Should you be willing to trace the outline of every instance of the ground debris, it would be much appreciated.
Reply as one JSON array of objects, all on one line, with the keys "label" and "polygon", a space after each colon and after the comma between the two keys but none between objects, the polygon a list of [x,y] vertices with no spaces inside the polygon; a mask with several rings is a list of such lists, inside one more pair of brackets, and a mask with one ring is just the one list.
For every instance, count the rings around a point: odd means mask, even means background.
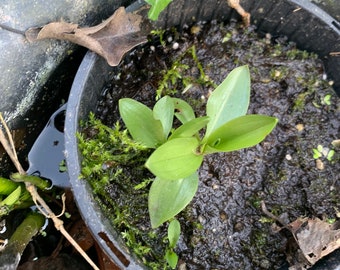
[{"label": "ground debris", "polygon": [[281,218],[275,216],[267,210],[264,202],[262,202],[262,209],[264,213],[282,225],[277,231],[279,231],[284,228],[289,230],[295,240],[297,245],[295,245],[297,250],[291,249],[287,250],[287,260],[291,265],[290,270],[301,270],[309,268],[322,258],[326,256],[340,247],[340,222],[338,221],[331,224],[318,218],[313,218],[301,217],[288,224],[284,224]]},{"label": "ground debris", "polygon": [[106,59],[109,65],[113,66],[117,66],[120,62],[124,54],[136,46],[147,41],[145,37],[139,34],[141,20],[141,16],[137,14],[126,13],[124,7],[120,7],[113,15],[103,22],[95,26],[87,28],[79,28],[77,24],[68,23],[63,21],[59,22],[53,22],[39,28],[31,28],[27,30],[25,34],[27,39],[31,42],[38,40],[49,38],[67,40],[87,48],[97,53]]}]

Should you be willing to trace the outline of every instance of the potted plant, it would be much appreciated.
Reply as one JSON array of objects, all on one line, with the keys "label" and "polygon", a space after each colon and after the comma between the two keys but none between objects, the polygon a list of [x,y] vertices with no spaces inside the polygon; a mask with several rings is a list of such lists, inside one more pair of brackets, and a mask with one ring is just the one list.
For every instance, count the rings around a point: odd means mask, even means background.
[{"label": "potted plant", "polygon": [[[93,54],[89,53],[84,60],[77,76],[75,80],[73,89],[70,96],[66,118],[66,154],[68,161],[68,170],[70,174],[73,189],[81,211],[90,225],[91,223],[91,230],[106,252],[115,260],[119,267],[127,269],[134,269],[137,267],[142,267],[138,261],[134,259],[134,255],[129,252],[121,242],[121,238],[117,236],[117,232],[112,227],[97,203],[93,199],[90,188],[86,182],[79,178],[81,170],[76,140],[74,135],[78,130],[79,124],[79,120],[87,117],[89,112],[95,110],[93,100],[98,100],[102,87],[107,80],[110,68],[106,65],[102,59]],[[287,34],[292,39],[304,46],[308,49],[313,49],[321,56],[327,54],[334,48],[325,46],[325,43],[320,44],[310,43],[305,40],[301,42],[300,37],[295,34],[300,30],[305,33],[305,30],[301,30],[301,26],[295,23],[303,18],[304,14],[310,16],[305,9],[294,11],[296,12],[302,11],[296,18],[293,11],[297,8],[295,3],[288,1],[282,5],[277,3],[258,3],[252,13],[254,20],[261,24],[259,31],[270,31],[275,34],[277,30],[281,34]],[[165,16],[158,21],[158,26],[178,25],[186,20],[177,15],[173,12],[178,9],[178,5],[182,5],[187,8],[184,13],[186,18],[191,18],[193,14],[201,16],[195,16],[200,19],[211,19],[213,11],[211,7],[211,3],[202,3],[201,9],[194,7],[186,2],[178,1],[169,6],[168,12],[174,16]],[[276,14],[265,11],[272,7],[288,16],[292,19],[285,21],[285,27],[281,27],[273,29],[271,27],[277,27],[282,24],[282,20],[276,20],[277,24],[266,24],[266,21],[276,18]],[[338,67],[333,58],[328,58],[325,63],[332,66],[331,70],[328,70],[330,77]],[[219,8],[214,14],[214,18],[225,19],[225,12],[219,14]],[[235,223],[235,231],[243,231],[238,226],[242,227],[242,223]],[[262,266],[264,269],[266,261],[262,261]],[[331,26],[329,31],[336,31]],[[244,5],[252,6],[250,2]],[[338,81],[333,84],[337,87]],[[232,12],[230,16],[236,16]],[[288,33],[294,33],[291,37]],[[226,213],[220,213],[223,217]],[[322,49],[321,45],[327,47]]]}]

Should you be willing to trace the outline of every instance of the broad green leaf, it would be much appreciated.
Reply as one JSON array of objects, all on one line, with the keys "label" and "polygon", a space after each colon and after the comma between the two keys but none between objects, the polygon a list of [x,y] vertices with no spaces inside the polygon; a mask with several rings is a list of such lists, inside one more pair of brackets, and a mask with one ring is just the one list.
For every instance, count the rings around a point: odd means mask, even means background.
[{"label": "broad green leaf", "polygon": [[204,140],[209,137],[211,133],[212,133],[221,126],[231,120],[235,118],[246,114],[249,105],[250,91],[250,77],[249,70],[247,66],[242,66],[232,70],[225,80],[213,91],[209,98],[207,102],[207,114],[210,118],[210,121],[207,126],[206,135]]},{"label": "broad green leaf", "polygon": [[202,163],[203,157],[202,155],[198,155],[196,151],[199,145],[197,138],[192,137],[190,138],[179,138],[168,141],[156,149],[147,160],[145,165],[155,176],[166,179],[178,179],[186,177],[190,175],[196,171]]},{"label": "broad green leaf", "polygon": [[197,133],[200,130],[206,126],[209,121],[209,117],[206,116],[204,117],[195,118],[185,123],[175,130],[169,138],[169,140],[171,139],[178,138],[191,137]]},{"label": "broad green leaf", "polygon": [[148,201],[148,205],[151,223],[152,228],[156,228],[166,221],[172,218],[180,212],[189,204],[196,193],[198,186],[198,175],[195,171],[195,173],[185,178],[173,180],[170,180],[156,177],[150,188]]},{"label": "broad green leaf", "polygon": [[211,134],[207,139],[207,143],[203,152],[205,154],[217,152],[227,152],[237,150],[244,148],[253,146],[261,142],[274,128],[278,122],[278,118],[261,115],[245,115],[232,120],[220,127]]},{"label": "broad green leaf", "polygon": [[171,268],[172,269],[176,269],[176,268],[178,261],[178,255],[172,250],[167,250],[165,254],[165,258],[168,264]]},{"label": "broad green leaf", "polygon": [[161,122],[153,117],[153,113],[151,109],[139,102],[129,98],[124,98],[119,100],[119,111],[122,118],[127,128],[133,139],[141,143],[150,148],[156,148],[160,144],[164,142],[163,130]]},{"label": "broad green leaf", "polygon": [[148,18],[155,21],[156,20],[157,20],[159,15],[168,5],[173,0],[146,0],[144,1],[151,5],[151,7],[148,13]]},{"label": "broad green leaf", "polygon": [[176,245],[179,239],[181,231],[181,227],[179,221],[176,219],[175,219],[171,221],[168,227],[168,234],[169,244],[170,248],[175,248]]},{"label": "broad green leaf", "polygon": [[176,112],[175,115],[179,120],[182,124],[183,124],[195,118],[195,114],[192,108],[188,103],[183,100],[176,98],[172,98],[172,99],[174,103],[174,107]]},{"label": "broad green leaf", "polygon": [[163,129],[164,135],[164,140],[166,140],[171,130],[173,124],[174,112],[174,104],[172,99],[168,96],[164,96],[164,97],[158,100],[155,105],[153,109],[153,114],[154,118],[161,121]]}]

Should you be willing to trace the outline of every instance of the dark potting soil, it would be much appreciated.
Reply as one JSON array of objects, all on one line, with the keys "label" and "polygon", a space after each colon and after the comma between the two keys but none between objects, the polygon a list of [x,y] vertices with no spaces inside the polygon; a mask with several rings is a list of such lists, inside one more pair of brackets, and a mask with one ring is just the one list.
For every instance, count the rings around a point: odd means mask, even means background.
[{"label": "dark potting soil", "polygon": [[[180,259],[180,264],[188,269],[277,269],[285,264],[286,254],[290,256],[288,234],[273,233],[271,226],[274,222],[261,211],[260,202],[264,201],[270,211],[289,223],[300,217],[318,217],[324,219],[335,219],[340,208],[339,151],[331,143],[339,137],[339,102],[324,73],[322,63],[316,56],[296,49],[295,45],[282,37],[259,37],[253,27],[246,29],[232,22],[227,25],[215,22],[185,27],[180,35],[174,28],[162,33],[161,37],[150,36],[151,42],[136,49],[127,56],[112,77],[112,81],[104,90],[95,115],[110,127],[119,119],[117,105],[118,99],[122,97],[132,97],[149,106],[154,105],[156,92],[163,77],[179,73],[180,77],[166,82],[171,91],[164,89],[162,93],[182,97],[195,107],[198,115],[204,113],[206,100],[213,89],[212,82],[220,84],[231,70],[241,65],[249,65],[251,76],[251,100],[248,112],[273,116],[279,119],[278,125],[265,141],[254,147],[230,153],[214,154],[206,157],[199,172],[200,181],[198,191],[193,201],[185,211],[178,216],[182,229],[182,234],[176,251]],[[141,231],[150,228],[147,210],[143,210],[144,219],[136,221]],[[114,183],[110,183],[106,189],[107,194],[116,202],[118,194]],[[319,146],[319,158],[313,154]],[[335,155],[330,157],[329,152],[335,148]],[[147,202],[146,196],[137,203]],[[165,230],[159,234],[165,236]]]}]

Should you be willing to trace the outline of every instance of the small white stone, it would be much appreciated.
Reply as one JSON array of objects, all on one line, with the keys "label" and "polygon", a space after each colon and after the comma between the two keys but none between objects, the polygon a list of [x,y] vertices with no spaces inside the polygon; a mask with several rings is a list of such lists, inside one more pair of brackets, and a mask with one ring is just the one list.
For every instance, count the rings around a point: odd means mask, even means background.
[{"label": "small white stone", "polygon": [[292,161],[292,156],[289,154],[288,153],[285,157],[286,159],[290,161],[291,159]]},{"label": "small white stone", "polygon": [[215,184],[214,183],[212,187],[214,190],[219,189],[219,185]]},{"label": "small white stone", "polygon": [[177,50],[179,47],[179,43],[175,42],[174,44],[173,42],[172,48],[173,50]]},{"label": "small white stone", "polygon": [[155,50],[155,48],[152,44],[150,47],[150,50],[154,52]]}]

